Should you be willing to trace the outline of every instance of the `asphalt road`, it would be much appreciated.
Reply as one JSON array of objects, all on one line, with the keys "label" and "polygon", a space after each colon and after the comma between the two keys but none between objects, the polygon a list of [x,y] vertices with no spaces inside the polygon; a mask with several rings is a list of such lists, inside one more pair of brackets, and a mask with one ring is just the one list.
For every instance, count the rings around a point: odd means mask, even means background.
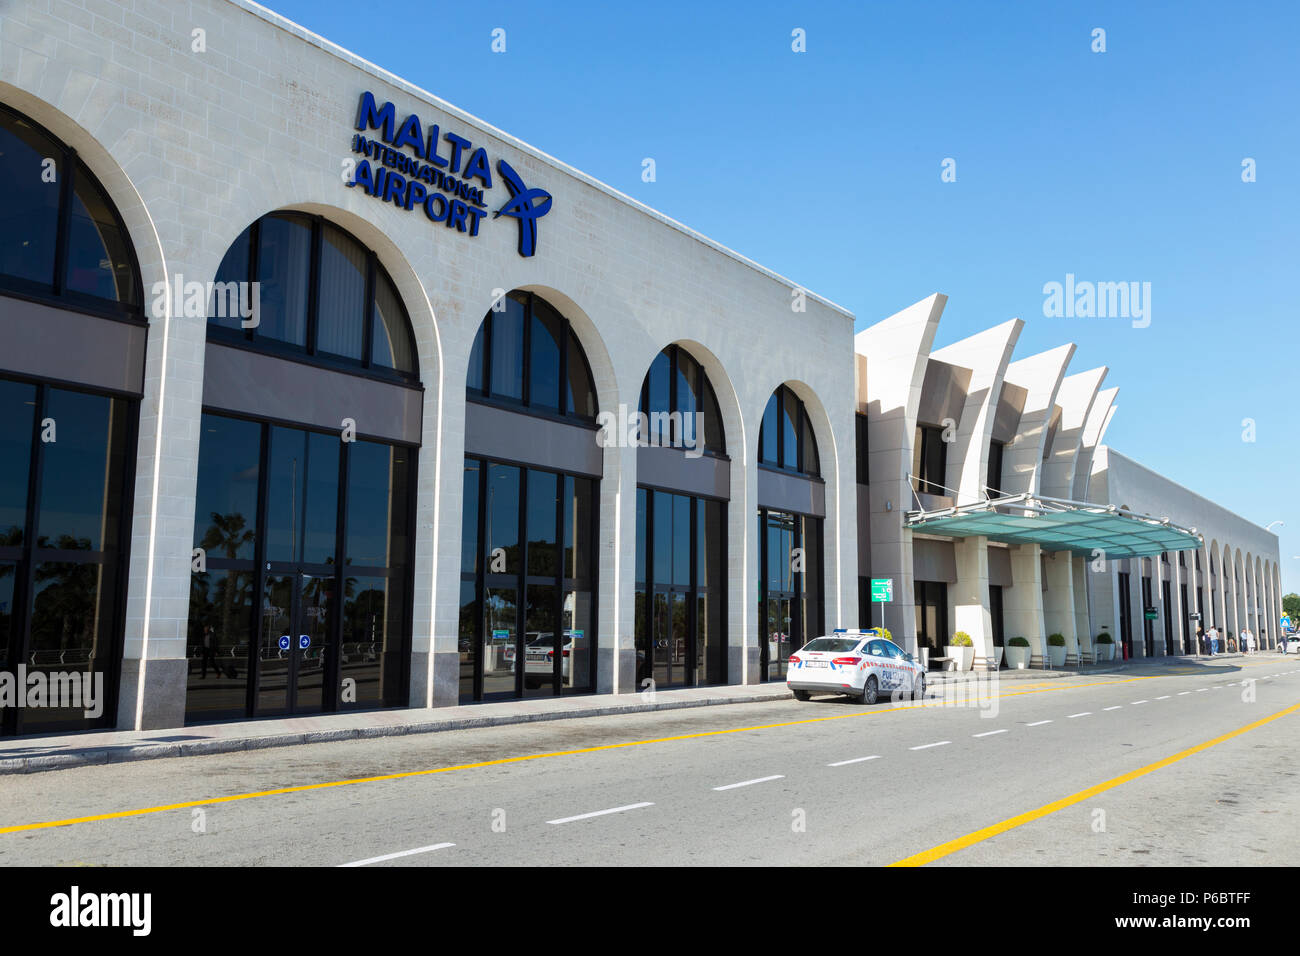
[{"label": "asphalt road", "polygon": [[1002,682],[998,688],[948,690],[965,696],[867,707],[835,698],[691,709],[102,766],[4,778],[0,815],[0,865],[494,865],[887,864],[906,860],[937,865],[1056,864],[1293,865],[1300,860],[1300,793],[1296,755],[1300,715],[1300,660],[1264,653],[1252,660],[1139,667],[1124,674]]}]

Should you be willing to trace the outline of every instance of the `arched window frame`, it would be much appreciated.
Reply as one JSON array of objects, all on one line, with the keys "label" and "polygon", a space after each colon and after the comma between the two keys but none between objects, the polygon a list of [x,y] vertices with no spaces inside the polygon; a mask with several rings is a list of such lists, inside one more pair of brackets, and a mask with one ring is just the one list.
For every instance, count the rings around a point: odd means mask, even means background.
[{"label": "arched window frame", "polygon": [[[26,124],[48,140],[58,155],[56,166],[59,193],[55,250],[51,283],[47,284],[15,276],[0,274],[0,294],[49,304],[142,325],[147,324],[141,275],[132,239],[108,191],[73,149],[39,123],[17,110],[0,103],[0,119],[15,120]],[[69,289],[67,275],[72,227],[72,213],[77,182],[84,179],[102,197],[123,239],[125,260],[131,274],[129,301],[114,300]]]},{"label": "arched window frame", "polygon": [[[704,453],[717,458],[727,458],[725,432],[719,403],[705,368],[690,352],[673,343],[656,355],[643,380],[639,401],[639,411],[647,414],[653,411],[667,411],[672,414],[680,411],[677,390],[680,356],[684,354],[693,362],[698,372],[698,380],[694,383],[696,394],[713,407],[718,423],[718,436],[712,437],[706,428]],[[650,374],[655,362],[665,353],[669,358],[669,409],[649,409]],[[680,440],[680,436],[672,436],[674,441]]]},{"label": "arched window frame", "polygon": [[[765,407],[758,442],[758,459],[760,467],[811,478],[820,478],[820,457],[810,417],[802,400],[786,385],[782,385],[773,393]],[[797,412],[795,419],[798,424],[796,434],[797,449],[795,457],[799,467],[791,468],[782,464],[785,457],[785,441],[784,428],[777,428],[777,461],[763,458],[765,421],[768,409],[776,402],[776,423],[781,423],[787,409],[792,403]],[[806,466],[811,460],[811,468]]]},{"label": "arched window frame", "polygon": [[[523,411],[536,416],[595,424],[596,414],[589,416],[568,407],[568,366],[571,351],[581,359],[597,414],[599,409],[595,396],[595,383],[585,351],[567,316],[543,297],[529,291],[513,290],[506,297],[520,303],[524,309],[522,345],[523,367],[522,399],[518,400],[492,393],[492,340],[495,311],[489,310],[480,324],[470,355],[470,362],[474,363],[476,355],[481,365],[479,371],[479,388],[467,384],[467,400]],[[557,316],[561,323],[561,342],[559,348],[559,363],[560,401],[558,406],[540,405],[532,401],[530,368],[532,352],[533,311],[537,302],[541,302]]]},{"label": "arched window frame", "polygon": [[[246,348],[341,371],[412,384],[419,383],[419,368],[413,329],[409,313],[395,283],[372,249],[339,224],[322,216],[291,210],[277,210],[256,219],[236,238],[231,247],[248,235],[248,258],[247,281],[257,281],[261,223],[272,218],[303,221],[311,226],[307,285],[307,308],[305,342],[302,346],[258,333],[258,328],[236,329],[214,324],[210,302],[207,332],[209,341]],[[326,225],[339,232],[366,254],[366,279],[362,339],[362,359],[356,360],[322,351],[319,347],[319,288],[322,247]],[[376,323],[380,321],[376,302],[380,281],[387,282],[401,311],[402,325],[409,340],[412,368],[407,370],[393,368],[374,362],[373,345]]]}]

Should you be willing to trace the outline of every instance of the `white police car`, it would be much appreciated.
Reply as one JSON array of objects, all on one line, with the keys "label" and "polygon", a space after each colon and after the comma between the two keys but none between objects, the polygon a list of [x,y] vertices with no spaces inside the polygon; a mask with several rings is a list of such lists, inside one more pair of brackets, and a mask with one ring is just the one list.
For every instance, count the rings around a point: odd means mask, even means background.
[{"label": "white police car", "polygon": [[799,701],[806,701],[814,693],[847,695],[869,705],[875,703],[883,695],[891,696],[895,694],[920,699],[925,696],[925,669],[893,642],[884,638],[875,630],[860,631],[838,631],[831,635],[814,639],[790,656],[786,683]]}]

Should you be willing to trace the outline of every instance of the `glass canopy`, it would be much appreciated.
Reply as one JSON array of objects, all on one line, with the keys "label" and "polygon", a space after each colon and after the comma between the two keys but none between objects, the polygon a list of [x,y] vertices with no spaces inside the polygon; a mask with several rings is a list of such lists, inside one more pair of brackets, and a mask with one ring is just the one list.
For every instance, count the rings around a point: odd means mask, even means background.
[{"label": "glass canopy", "polygon": [[1109,558],[1153,556],[1166,552],[1200,549],[1203,537],[1194,529],[1185,529],[1162,518],[1122,510],[1110,505],[1098,505],[1022,494],[932,511],[909,511],[905,526],[911,530],[951,538],[983,536],[993,541],[1015,544],[1038,544],[1051,551],[1065,550],[1088,555],[1100,550]]}]

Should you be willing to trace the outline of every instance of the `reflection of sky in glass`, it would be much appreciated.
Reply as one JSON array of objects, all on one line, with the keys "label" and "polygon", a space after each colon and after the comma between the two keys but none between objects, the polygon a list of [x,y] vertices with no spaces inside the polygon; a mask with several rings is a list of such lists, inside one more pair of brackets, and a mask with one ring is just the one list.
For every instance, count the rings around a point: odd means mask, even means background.
[{"label": "reflection of sky in glass", "polygon": [[47,396],[46,417],[54,420],[55,441],[45,443],[40,494],[39,536],[47,539],[50,546],[101,550],[103,546],[105,492],[108,466],[108,445],[112,399],[50,388]]},{"label": "reflection of sky in glass", "polygon": [[354,566],[371,567],[388,567],[388,550],[390,511],[390,447],[372,442],[357,441],[350,444],[347,539],[346,551],[348,563]]},{"label": "reflection of sky in glass", "polygon": [[[200,454],[195,513],[194,547],[207,546],[211,556],[251,559],[255,550],[252,533],[255,529],[261,426],[255,423],[204,414],[201,427]],[[221,523],[213,522],[213,513],[223,517]]]},{"label": "reflection of sky in glass", "polygon": [[[19,545],[26,521],[27,488],[29,474],[35,395],[35,386],[0,379],[0,536],[5,544]],[[10,537],[10,529],[16,529],[16,536]]]}]

